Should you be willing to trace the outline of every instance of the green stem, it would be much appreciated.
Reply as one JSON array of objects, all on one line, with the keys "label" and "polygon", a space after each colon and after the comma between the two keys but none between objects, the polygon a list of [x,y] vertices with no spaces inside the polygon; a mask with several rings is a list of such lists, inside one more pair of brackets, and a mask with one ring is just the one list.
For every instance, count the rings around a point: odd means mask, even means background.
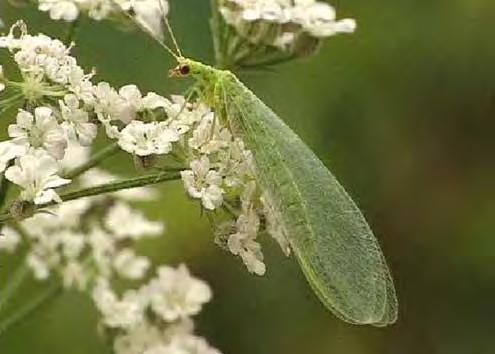
[{"label": "green stem", "polygon": [[63,177],[69,179],[73,179],[79,176],[88,170],[96,166],[101,162],[107,158],[113,155],[119,151],[119,147],[117,143],[112,143],[96,153],[86,162],[64,174]]},{"label": "green stem", "polygon": [[[148,185],[157,184],[166,181],[176,180],[180,178],[180,171],[172,171],[170,172],[166,171],[159,173],[137,177],[132,178],[120,181],[112,182],[71,192],[61,193],[60,198],[64,202],[85,197],[98,195],[115,192],[121,190],[134,188]],[[8,213],[0,214],[0,224],[13,220],[13,216]],[[46,204],[36,206],[36,209],[39,209],[57,204],[54,201]]]},{"label": "green stem", "polygon": [[23,261],[17,268],[13,274],[9,279],[5,287],[2,291],[0,295],[0,310],[3,310],[11,298],[17,291],[27,278],[29,271],[28,267]]},{"label": "green stem", "polygon": [[4,173],[3,172],[0,176],[0,210],[4,206],[9,187],[10,187],[10,183],[5,177]]},{"label": "green stem", "polygon": [[60,285],[53,285],[41,293],[32,300],[23,306],[15,313],[0,323],[0,337],[13,327],[18,324],[24,319],[30,315],[41,309],[43,305],[47,304],[49,300],[54,298],[54,296],[60,293]]},{"label": "green stem", "polygon": [[210,12],[211,10],[210,26],[212,33],[215,60],[216,66],[221,68],[225,64],[224,61],[221,45],[222,46],[220,35],[220,20],[218,14],[217,0],[210,0]]},{"label": "green stem", "polygon": [[75,36],[77,28],[78,28],[79,22],[80,21],[79,17],[74,21],[69,23],[69,25],[66,36],[64,40],[64,44],[67,46],[70,46]]},{"label": "green stem", "polygon": [[[68,201],[84,197],[104,194],[114,192],[121,190],[134,188],[153,184],[157,184],[161,182],[175,180],[180,178],[180,174],[177,170],[176,172],[164,172],[132,178],[125,180],[109,183],[87,188],[78,191],[63,193],[60,198],[64,201]],[[55,202],[40,206],[43,207],[55,204]]]}]

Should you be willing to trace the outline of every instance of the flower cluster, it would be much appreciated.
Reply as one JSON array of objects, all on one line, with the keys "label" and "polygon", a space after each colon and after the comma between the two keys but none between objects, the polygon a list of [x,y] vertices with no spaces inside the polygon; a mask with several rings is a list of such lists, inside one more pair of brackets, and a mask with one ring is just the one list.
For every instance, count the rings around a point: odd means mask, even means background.
[{"label": "flower cluster", "polygon": [[[8,127],[9,140],[0,142],[0,172],[4,172],[7,179],[21,187],[21,197],[24,201],[40,205],[60,200],[54,189],[67,184],[71,181],[63,178],[61,169],[62,161],[71,157],[72,152],[68,153],[69,146],[81,147],[90,146],[96,137],[99,126],[103,126],[108,136],[115,139],[128,151],[133,143],[135,153],[140,154],[140,142],[125,140],[131,135],[139,115],[146,115],[154,119],[161,118],[153,111],[167,105],[172,106],[171,102],[156,94],[150,93],[143,97],[136,86],[128,85],[116,90],[106,82],[92,83],[92,74],[85,73],[70,54],[70,49],[61,42],[41,34],[35,36],[29,35],[23,23],[15,24],[8,35],[0,37],[0,48],[5,48],[9,50],[21,74],[22,82],[9,81],[0,66],[0,84],[7,98],[1,101],[3,108],[21,104],[25,107],[19,110],[15,122]],[[156,131],[156,141],[161,142],[161,147],[154,150],[155,154],[169,152],[170,142],[177,140],[176,129],[156,123],[162,131]],[[126,127],[130,121],[134,122]]]},{"label": "flower cluster", "polygon": [[158,36],[162,36],[162,18],[168,14],[169,6],[167,0],[38,0],[38,7],[40,11],[48,12],[52,20],[63,20],[69,22],[75,21],[83,12],[96,21],[114,17],[118,17],[121,11],[125,11],[135,17],[140,23],[148,28],[153,33]]},{"label": "flower cluster", "polygon": [[[9,126],[9,140],[0,143],[0,167],[6,168],[5,177],[22,188],[20,200],[42,206],[60,199],[55,189],[71,182],[62,176],[74,161],[82,162],[81,151],[90,146],[97,134],[97,127],[102,125],[108,138],[116,140],[119,147],[145,166],[162,161],[168,155],[172,155],[182,169],[180,173],[186,191],[191,198],[199,200],[206,211],[213,213],[211,218],[218,227],[217,243],[241,258],[251,272],[261,275],[266,272],[261,247],[256,239],[259,232],[266,230],[281,243],[285,253],[289,253],[283,229],[270,226],[281,223],[269,221],[275,218],[275,208],[267,208],[268,198],[257,183],[252,153],[244,145],[243,141],[233,136],[220,117],[201,101],[189,102],[182,96],[172,96],[171,100],[153,93],[143,95],[135,85],[128,85],[116,90],[107,82],[92,83],[92,74],[86,74],[62,43],[42,35],[32,36],[18,23],[6,37],[0,37],[0,45],[10,50],[22,74],[23,82],[17,83],[6,80],[6,86],[18,91],[27,100],[29,108],[19,110],[15,123]],[[132,221],[127,230],[132,230],[134,219],[125,217],[125,208],[117,205],[110,210],[109,216],[118,211],[124,215],[120,220]],[[99,170],[90,170],[86,175],[97,177],[100,183],[110,180]],[[217,211],[224,211],[228,219],[218,217]],[[20,36],[13,35],[19,28]],[[129,224],[121,221],[121,225]]]},{"label": "flower cluster", "polygon": [[[156,192],[148,186],[116,192],[106,196],[87,197],[50,207],[45,213],[39,213],[12,226],[3,226],[0,241],[0,252],[14,253],[23,243],[27,251],[24,262],[37,280],[44,281],[52,277],[58,278],[64,288],[71,288],[89,293],[101,315],[101,322],[108,330],[114,341],[114,350],[118,354],[165,353],[179,352],[203,354],[220,354],[213,348],[201,337],[194,335],[191,317],[199,313],[203,305],[211,299],[212,292],[206,283],[192,276],[184,265],[174,268],[167,266],[159,266],[155,276],[149,280],[145,280],[150,273],[151,262],[147,257],[136,254],[133,247],[137,241],[163,234],[164,223],[149,220],[128,202],[150,200],[157,198]],[[97,168],[88,171],[80,177],[81,186],[93,186],[117,180],[117,176]],[[75,144],[67,148],[71,158],[64,158],[59,164],[64,168],[73,168],[76,158],[78,163],[85,162],[89,156],[88,149]],[[128,280],[143,284],[136,290],[127,290],[120,295],[113,286],[117,279]]]},{"label": "flower cluster", "polygon": [[316,0],[219,0],[220,11],[226,23],[234,27],[240,35],[255,44],[261,43],[279,48],[283,50],[291,50],[309,37],[316,38],[322,38],[331,36],[341,33],[349,33],[355,30],[356,24],[353,19],[337,20],[335,10],[332,6],[325,2]]},{"label": "flower cluster", "polygon": [[52,275],[57,275],[66,288],[76,288],[80,290],[88,290],[97,279],[111,279],[117,277],[133,280],[138,280],[144,277],[151,263],[145,256],[138,256],[131,247],[134,242],[147,237],[156,237],[163,233],[164,227],[162,223],[147,220],[143,215],[133,208],[117,195],[110,197],[83,198],[51,207],[48,213],[39,213],[21,222],[17,228],[4,227],[2,232],[6,235],[0,247],[12,252],[21,239],[29,245],[29,250],[25,261],[37,280],[45,280]]},{"label": "flower cluster", "polygon": [[[147,257],[137,255],[131,246],[135,241],[162,234],[164,224],[148,220],[140,213],[129,205],[125,200],[134,199],[130,194],[119,194],[108,197],[85,198],[52,207],[49,213],[36,215],[21,222],[16,228],[4,226],[0,240],[0,251],[13,253],[23,241],[29,246],[25,261],[36,279],[43,281],[52,276],[58,276],[65,288],[73,288],[90,294],[101,316],[101,322],[113,337],[116,354],[171,353],[219,354],[219,351],[209,346],[203,338],[194,335],[191,317],[198,314],[212,296],[211,290],[205,282],[192,276],[185,265],[174,268],[167,266],[158,267],[155,277],[143,282],[152,264]],[[116,278],[140,281],[142,285],[137,290],[129,289],[120,294],[113,287]],[[103,172],[84,177],[85,183],[95,179],[107,179],[110,175]],[[151,190],[142,190],[138,195],[153,195]]]},{"label": "flower cluster", "polygon": [[116,294],[105,280],[100,280],[93,290],[92,296],[95,303],[102,316],[102,323],[108,328],[114,331],[115,338],[114,349],[116,354],[163,353],[219,354],[219,351],[209,346],[204,339],[193,334],[193,323],[190,317],[199,313],[203,305],[210,300],[212,295],[209,286],[204,282],[192,276],[186,266],[182,265],[175,269],[167,266],[158,267],[156,276],[137,290],[127,290],[121,295]]}]

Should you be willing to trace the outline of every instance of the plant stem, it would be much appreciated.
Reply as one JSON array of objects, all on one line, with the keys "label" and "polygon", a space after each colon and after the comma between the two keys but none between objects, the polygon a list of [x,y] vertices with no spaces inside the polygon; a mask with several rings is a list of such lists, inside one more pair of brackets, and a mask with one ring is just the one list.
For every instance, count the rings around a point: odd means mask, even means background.
[{"label": "plant stem", "polygon": [[75,36],[77,28],[78,28],[79,22],[80,21],[79,16],[77,19],[69,23],[69,24],[66,36],[64,40],[64,44],[67,46],[70,46]]},{"label": "plant stem", "polygon": [[119,151],[118,143],[112,143],[101,150],[95,153],[88,161],[73,169],[64,174],[63,177],[69,179],[74,179],[93,167],[94,167],[107,158],[113,155]]},{"label": "plant stem", "polygon": [[0,295],[0,312],[4,308],[10,299],[16,292],[20,287],[26,279],[29,272],[28,268],[23,261],[17,268],[13,274],[8,281],[5,287],[2,291]]},{"label": "plant stem", "polygon": [[46,289],[32,300],[23,306],[15,313],[0,323],[0,337],[6,333],[7,331],[27,317],[42,308],[42,305],[47,304],[48,300],[52,299],[55,295],[59,294],[61,289],[59,285],[55,284]]},{"label": "plant stem", "polygon": [[[147,185],[156,184],[165,181],[175,180],[181,177],[179,172],[160,172],[160,173],[142,176],[120,181],[109,183],[87,188],[72,192],[68,192],[61,195],[61,199],[64,201],[68,201],[81,198],[83,197],[92,196],[114,192],[121,190],[144,186]],[[55,202],[40,206],[43,207],[55,204]]]},{"label": "plant stem", "polygon": [[5,177],[4,173],[3,172],[0,176],[0,210],[4,206],[6,199],[9,187],[10,187],[10,183]]},{"label": "plant stem", "polygon": [[[159,173],[136,177],[120,181],[112,182],[71,192],[62,193],[60,196],[63,202],[81,198],[84,197],[99,195],[114,192],[121,190],[145,186],[148,185],[157,184],[166,181],[176,180],[180,178],[180,171],[166,171]],[[0,224],[14,219],[9,213],[0,214]],[[36,209],[40,209],[46,207],[51,206],[56,204],[56,202],[52,202],[36,206]]]},{"label": "plant stem", "polygon": [[213,43],[214,49],[214,53],[216,66],[221,68],[225,64],[224,61],[221,45],[222,45],[220,35],[220,20],[218,14],[217,0],[210,0],[210,12],[211,10],[210,26],[212,34]]}]

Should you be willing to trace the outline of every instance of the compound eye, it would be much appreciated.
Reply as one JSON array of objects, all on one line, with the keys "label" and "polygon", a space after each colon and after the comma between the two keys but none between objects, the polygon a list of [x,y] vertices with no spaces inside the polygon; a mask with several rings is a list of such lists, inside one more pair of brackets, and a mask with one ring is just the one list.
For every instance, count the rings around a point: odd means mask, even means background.
[{"label": "compound eye", "polygon": [[182,65],[181,65],[179,69],[181,75],[185,75],[184,76],[189,74],[190,72],[190,66],[186,64]]}]

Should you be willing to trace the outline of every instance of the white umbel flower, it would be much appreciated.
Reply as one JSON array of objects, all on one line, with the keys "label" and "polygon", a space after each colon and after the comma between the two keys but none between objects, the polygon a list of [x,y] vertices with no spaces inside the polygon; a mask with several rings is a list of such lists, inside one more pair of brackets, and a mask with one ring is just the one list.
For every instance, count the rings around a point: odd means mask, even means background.
[{"label": "white umbel flower", "polygon": [[312,3],[297,5],[292,9],[292,17],[294,22],[300,25],[310,34],[315,37],[326,37],[341,33],[351,33],[355,31],[356,25],[355,21],[351,19],[336,20],[336,13],[334,8],[328,4],[323,2],[314,2]]},{"label": "white umbel flower", "polygon": [[53,201],[60,202],[60,198],[54,189],[67,184],[71,181],[57,176],[58,168],[57,162],[50,156],[43,152],[39,151],[38,152],[20,157],[14,166],[8,168],[5,173],[5,177],[13,183],[18,185],[23,188],[20,197],[24,200],[33,202],[36,204],[45,204]]},{"label": "white umbel flower", "polygon": [[168,14],[169,8],[168,1],[164,0],[127,0],[125,1],[119,1],[123,9],[127,11],[132,10],[137,21],[141,23],[145,27],[157,38],[163,38],[163,28],[162,18]]},{"label": "white umbel flower", "polygon": [[59,101],[60,109],[64,122],[62,125],[68,132],[70,137],[78,140],[81,145],[85,146],[89,146],[97,135],[97,126],[94,124],[89,122],[89,116],[88,112],[81,108],[79,100],[76,95],[70,94],[65,96],[63,101]]},{"label": "white umbel flower", "polygon": [[193,160],[190,164],[191,170],[182,171],[181,176],[188,194],[193,198],[201,199],[204,208],[210,210],[214,210],[222,204],[223,200],[223,191],[221,187],[222,181],[221,175],[216,171],[210,168],[210,162],[207,156],[203,156],[198,160]]},{"label": "white umbel flower", "polygon": [[59,125],[50,108],[46,107],[37,107],[34,112],[34,115],[28,111],[20,110],[17,116],[17,120],[16,124],[11,124],[8,128],[8,133],[11,138],[12,143],[24,148],[27,152],[30,148],[39,149],[43,149],[56,159],[60,160],[64,157],[65,149],[67,146],[67,140],[63,128]]},{"label": "white umbel flower", "polygon": [[10,253],[14,252],[21,241],[21,238],[19,234],[13,229],[7,226],[4,226],[1,231],[0,236],[0,251],[5,251]]},{"label": "white umbel flower", "polygon": [[24,145],[20,145],[14,144],[10,141],[0,142],[0,172],[4,171],[10,161],[15,158],[24,155],[26,152],[26,148]]},{"label": "white umbel flower", "polygon": [[144,321],[143,322],[131,328],[124,334],[120,335],[115,339],[113,347],[116,354],[127,354],[146,353],[149,349],[162,344],[164,340],[164,334],[162,330]]},{"label": "white umbel flower", "polygon": [[238,230],[235,234],[230,235],[228,242],[228,247],[230,252],[241,257],[249,272],[259,275],[264,275],[266,271],[266,267],[263,261],[263,255],[261,251],[261,245],[255,241],[256,236],[259,229],[259,218],[254,210],[251,210],[246,213],[240,215],[236,223]]},{"label": "white umbel flower", "polygon": [[184,353],[205,354],[221,354],[221,352],[215,348],[211,347],[208,343],[204,338],[193,335],[189,333],[184,334],[180,334],[172,337],[169,344],[167,346],[160,348],[156,351],[151,352],[146,354],[180,354]]},{"label": "white umbel flower", "polygon": [[77,2],[70,0],[39,0],[38,10],[48,12],[52,20],[62,20],[70,22],[75,20],[79,15],[79,10],[77,6]]},{"label": "white umbel flower", "polygon": [[152,310],[167,322],[171,322],[197,314],[201,311],[202,306],[212,298],[212,292],[208,285],[203,281],[192,276],[185,265],[181,265],[176,269],[167,266],[163,266],[158,269],[158,276],[151,281],[146,291],[149,297]]},{"label": "white umbel flower", "polygon": [[131,328],[137,325],[143,321],[143,301],[136,292],[128,291],[120,299],[114,292],[106,280],[100,279],[93,290],[92,295],[94,301],[98,309],[102,315],[102,322],[107,326],[111,328]]},{"label": "white umbel flower", "polygon": [[130,153],[138,156],[159,155],[169,153],[172,149],[172,142],[175,142],[179,140],[179,136],[176,131],[167,127],[162,123],[155,122],[149,123],[145,123],[141,121],[134,120],[127,125],[121,132],[118,142],[119,146],[124,150]]},{"label": "white umbel flower", "polygon": [[259,275],[264,275],[266,271],[266,267],[263,261],[263,255],[261,250],[261,246],[256,240],[257,235],[260,228],[260,219],[254,203],[256,196],[256,183],[253,180],[246,185],[241,197],[242,210],[236,222],[236,232],[228,237],[227,246],[231,253],[240,256],[249,272]]},{"label": "white umbel flower", "polygon": [[221,127],[213,112],[209,112],[208,114],[201,118],[201,121],[193,132],[192,136],[189,140],[189,146],[199,151],[204,154],[210,154],[218,151],[219,149],[228,147],[232,137],[228,129]]},{"label": "white umbel flower", "polygon": [[128,248],[122,250],[116,254],[113,263],[114,263],[114,267],[118,274],[123,277],[129,279],[140,279],[144,276],[150,265],[149,259],[143,256],[138,256],[132,249]]},{"label": "white umbel flower", "polygon": [[[334,8],[324,1],[310,0],[222,0],[220,4],[220,12],[227,23],[235,27],[241,36],[254,43],[264,42],[286,51],[296,42],[301,32],[313,37],[320,38],[332,36],[339,33],[352,33],[356,27],[355,20],[349,19],[337,20]],[[251,23],[255,26],[255,30],[250,30]],[[264,32],[258,29],[264,27]],[[260,36],[260,32],[266,35]],[[278,35],[271,35],[278,32]]]},{"label": "white umbel flower", "polygon": [[138,239],[147,236],[155,236],[163,233],[164,227],[162,223],[150,221],[141,213],[133,209],[127,204],[122,202],[118,202],[113,206],[110,209],[104,219],[104,225],[119,239],[123,239],[127,238]]}]

